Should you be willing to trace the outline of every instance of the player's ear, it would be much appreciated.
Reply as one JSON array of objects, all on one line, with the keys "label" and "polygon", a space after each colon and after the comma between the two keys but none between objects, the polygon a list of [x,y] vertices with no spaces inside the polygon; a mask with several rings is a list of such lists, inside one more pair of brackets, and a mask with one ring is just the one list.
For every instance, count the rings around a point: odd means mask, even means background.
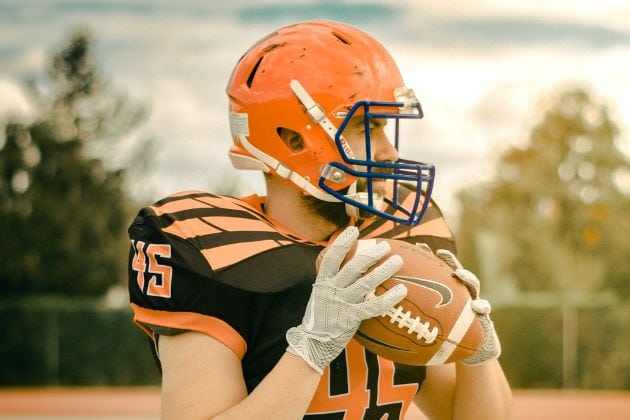
[{"label": "player's ear", "polygon": [[304,142],[302,136],[297,132],[280,126],[277,130],[278,134],[284,143],[292,152],[296,153],[302,151],[304,148]]}]

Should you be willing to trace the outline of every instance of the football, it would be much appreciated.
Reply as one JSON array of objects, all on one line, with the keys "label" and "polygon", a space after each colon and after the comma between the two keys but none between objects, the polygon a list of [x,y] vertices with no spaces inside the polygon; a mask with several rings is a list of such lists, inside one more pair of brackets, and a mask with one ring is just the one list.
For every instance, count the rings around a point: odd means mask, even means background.
[{"label": "football", "polygon": [[[403,283],[408,291],[407,296],[394,307],[389,309],[384,315],[363,321],[354,337],[359,343],[372,352],[392,361],[408,365],[437,365],[454,362],[469,357],[481,348],[483,336],[480,320],[471,307],[471,297],[465,285],[455,277],[451,268],[428,249],[399,240],[389,239],[369,239],[358,241],[345,258],[344,262],[350,259],[358,246],[368,246],[382,240],[387,241],[391,247],[390,255],[397,254],[402,257],[404,265],[396,274],[377,287],[373,295],[366,296],[366,300],[385,292],[397,284]],[[317,268],[326,249],[317,258]]]}]

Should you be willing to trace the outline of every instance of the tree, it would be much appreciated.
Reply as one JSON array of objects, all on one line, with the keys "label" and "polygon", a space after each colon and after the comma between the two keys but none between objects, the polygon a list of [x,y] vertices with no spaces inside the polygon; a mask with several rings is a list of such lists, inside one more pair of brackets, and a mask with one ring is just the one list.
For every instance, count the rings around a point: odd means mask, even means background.
[{"label": "tree", "polygon": [[544,105],[542,119],[533,128],[525,145],[508,149],[499,157],[493,181],[457,193],[462,208],[458,236],[462,261],[481,275],[486,295],[496,302],[510,302],[514,306],[494,315],[505,349],[503,358],[510,381],[517,386],[582,386],[594,388],[628,387],[630,364],[627,354],[630,304],[625,303],[630,293],[626,280],[630,277],[630,241],[630,200],[627,183],[630,173],[630,162],[617,146],[618,130],[605,105],[597,102],[585,89],[578,88],[560,93]]},{"label": "tree", "polygon": [[[608,289],[626,297],[629,291],[625,285],[630,269],[627,257],[630,247],[629,197],[618,180],[630,174],[630,162],[614,143],[619,133],[605,106],[597,104],[585,89],[575,89],[563,93],[552,100],[540,123],[534,127],[525,146],[508,149],[498,160],[496,180],[458,194],[462,209],[461,227],[462,239],[476,244],[485,236],[500,244],[501,254],[493,256],[497,271],[514,281],[521,290],[554,291],[578,290],[585,292]],[[482,257],[471,253],[463,258],[475,265],[480,266]],[[465,249],[477,249],[466,245]]]},{"label": "tree", "polygon": [[32,294],[54,294],[98,296],[125,277],[127,246],[126,229],[131,217],[132,202],[124,188],[126,169],[110,169],[100,157],[94,157],[90,150],[105,146],[112,149],[122,137],[141,122],[146,114],[144,107],[129,102],[125,96],[114,92],[101,76],[93,60],[91,39],[87,31],[77,31],[71,36],[67,45],[54,55],[46,76],[30,84],[39,116],[30,123],[9,120],[4,127],[5,142],[0,148],[0,251],[3,261],[0,265],[1,293],[6,296]]}]

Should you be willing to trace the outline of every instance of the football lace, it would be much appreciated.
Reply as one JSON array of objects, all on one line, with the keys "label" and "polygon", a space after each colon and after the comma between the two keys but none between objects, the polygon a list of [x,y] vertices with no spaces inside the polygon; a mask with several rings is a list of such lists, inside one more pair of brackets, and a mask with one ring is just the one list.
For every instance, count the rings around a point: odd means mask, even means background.
[{"label": "football lace", "polygon": [[[412,317],[411,311],[406,311],[401,305],[396,307],[391,307],[381,316],[390,318],[389,323],[397,323],[399,328],[403,329],[406,328],[409,334],[416,334],[418,339],[423,339],[427,344],[431,344],[435,341],[438,334],[438,327],[431,327],[428,321],[422,323],[420,316]],[[372,299],[376,297],[373,292],[366,296],[367,299]]]},{"label": "football lace", "polygon": [[407,328],[408,333],[412,334],[416,333],[418,339],[424,339],[427,344],[432,344],[435,340],[438,334],[438,328],[430,326],[429,322],[422,322],[420,316],[412,317],[411,311],[405,311],[401,305],[395,308],[391,308],[382,316],[386,316],[390,317],[390,323],[398,323],[398,328]]}]

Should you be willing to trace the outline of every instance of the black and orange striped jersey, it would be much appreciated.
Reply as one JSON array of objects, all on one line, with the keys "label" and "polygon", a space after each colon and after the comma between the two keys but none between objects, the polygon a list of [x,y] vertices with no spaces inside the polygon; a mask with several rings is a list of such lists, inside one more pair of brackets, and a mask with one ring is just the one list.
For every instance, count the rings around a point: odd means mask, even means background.
[{"label": "black and orange striped jersey", "polygon": [[[204,333],[222,342],[240,358],[248,391],[252,391],[274,366],[286,350],[285,331],[301,322],[316,274],[315,259],[326,244],[308,241],[287,230],[265,217],[262,208],[264,199],[254,195],[242,198],[215,195],[198,191],[188,191],[173,195],[142,209],[129,228],[131,243],[129,270],[129,293],[135,321],[153,340],[164,334],[170,335],[192,330]],[[402,418],[424,379],[424,368],[396,365],[369,352],[353,340],[346,349],[325,371],[305,419],[325,419]],[[411,227],[380,219],[371,220],[359,226],[362,237],[384,237],[427,243],[433,247],[454,249],[453,237],[437,207],[432,203],[421,224]]]}]

